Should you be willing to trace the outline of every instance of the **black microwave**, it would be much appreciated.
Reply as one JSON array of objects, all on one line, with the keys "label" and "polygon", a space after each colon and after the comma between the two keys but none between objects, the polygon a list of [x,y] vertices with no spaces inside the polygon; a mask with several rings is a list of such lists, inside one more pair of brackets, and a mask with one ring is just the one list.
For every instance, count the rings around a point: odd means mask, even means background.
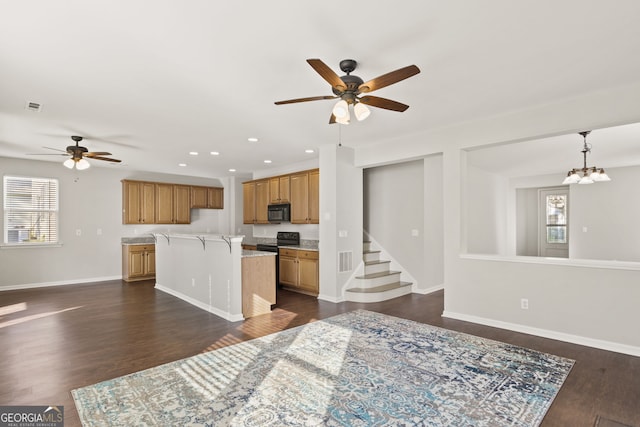
[{"label": "black microwave", "polygon": [[272,204],[268,206],[268,222],[286,222],[290,221],[290,204]]}]

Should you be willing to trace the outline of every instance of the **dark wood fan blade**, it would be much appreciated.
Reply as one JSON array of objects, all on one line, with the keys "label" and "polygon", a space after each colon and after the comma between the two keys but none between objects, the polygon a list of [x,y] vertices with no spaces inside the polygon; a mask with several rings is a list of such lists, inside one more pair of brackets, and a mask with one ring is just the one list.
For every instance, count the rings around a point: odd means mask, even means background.
[{"label": "dark wood fan blade", "polygon": [[49,147],[43,146],[45,147],[41,147],[43,148],[51,150],[58,151],[65,153],[68,153],[66,152],[68,151],[55,148]]},{"label": "dark wood fan blade", "polygon": [[346,85],[338,75],[329,67],[325,63],[319,59],[307,59],[307,61],[318,74],[322,77],[336,90],[341,92],[347,89]]},{"label": "dark wood fan blade", "polygon": [[364,104],[393,111],[403,112],[410,107],[405,104],[399,102],[384,98],[373,96],[364,96],[358,100]]},{"label": "dark wood fan blade", "polygon": [[336,118],[334,114],[332,113],[330,117],[329,124],[333,124],[336,123]]},{"label": "dark wood fan blade", "polygon": [[99,160],[113,162],[120,163],[121,161],[121,160],[110,158],[98,156],[94,156],[89,158],[92,160]]},{"label": "dark wood fan blade", "polygon": [[380,76],[361,84],[358,89],[362,93],[370,92],[393,84],[420,73],[420,71],[418,67],[414,65],[408,66]]},{"label": "dark wood fan blade", "polygon": [[295,99],[281,101],[275,102],[276,105],[280,105],[287,104],[303,102],[320,100],[333,99],[337,98],[337,96],[317,96],[315,97],[311,97]]},{"label": "dark wood fan blade", "polygon": [[83,154],[83,156],[88,157],[105,156],[105,155],[108,156],[112,155],[111,153],[107,152],[87,152]]},{"label": "dark wood fan blade", "polygon": [[65,152],[64,154],[62,153],[28,153],[25,155],[38,155],[61,156],[69,156],[69,154]]}]

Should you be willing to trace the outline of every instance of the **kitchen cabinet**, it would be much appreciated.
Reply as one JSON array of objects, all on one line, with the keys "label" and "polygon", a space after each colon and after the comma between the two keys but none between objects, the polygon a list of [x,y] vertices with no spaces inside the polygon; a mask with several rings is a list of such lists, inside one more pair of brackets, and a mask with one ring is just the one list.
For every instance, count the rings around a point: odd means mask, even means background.
[{"label": "kitchen cabinet", "polygon": [[268,178],[263,180],[255,181],[243,183],[243,224],[269,224],[268,218],[269,190],[269,182]]},{"label": "kitchen cabinet", "polygon": [[191,187],[187,185],[156,183],[156,223],[161,224],[190,224],[190,203]]},{"label": "kitchen cabinet", "polygon": [[313,295],[317,295],[319,291],[319,252],[287,248],[279,248],[279,280],[281,284],[288,287],[293,290]]},{"label": "kitchen cabinet", "polygon": [[270,203],[274,204],[285,203],[289,203],[290,199],[290,175],[275,177],[269,179],[270,195]]},{"label": "kitchen cabinet", "polygon": [[191,193],[190,204],[191,208],[216,209],[223,209],[223,193],[224,189],[220,187],[191,186]]},{"label": "kitchen cabinet", "polygon": [[122,272],[123,280],[127,282],[152,279],[155,278],[155,245],[151,244],[131,244],[122,246]]},{"label": "kitchen cabinet", "polygon": [[136,181],[122,180],[123,208],[123,224],[151,224],[155,223],[155,183],[151,182]]},{"label": "kitchen cabinet", "polygon": [[291,223],[296,224],[319,224],[319,170],[312,170],[291,175],[291,187],[290,191],[291,197]]}]

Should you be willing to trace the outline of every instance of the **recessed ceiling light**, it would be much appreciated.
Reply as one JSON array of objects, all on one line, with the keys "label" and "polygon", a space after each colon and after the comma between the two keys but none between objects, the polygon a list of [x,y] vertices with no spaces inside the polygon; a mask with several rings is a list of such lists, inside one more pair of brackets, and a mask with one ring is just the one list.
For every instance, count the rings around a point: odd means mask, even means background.
[{"label": "recessed ceiling light", "polygon": [[273,162],[270,160],[264,160],[265,165],[266,164],[269,164]]},{"label": "recessed ceiling light", "polygon": [[232,168],[227,171],[231,172],[236,172],[236,169]]},{"label": "recessed ceiling light", "polygon": [[190,151],[189,154],[193,156],[197,156],[199,153],[195,151]]},{"label": "recessed ceiling light", "polygon": [[250,142],[258,142],[258,138],[253,137],[249,137],[248,140]]},{"label": "recessed ceiling light", "polygon": [[314,153],[314,150],[312,149],[307,149],[306,148],[305,153],[310,153],[308,154]]},{"label": "recessed ceiling light", "polygon": [[211,151],[210,154],[214,156],[216,156],[220,154],[219,152],[215,151]]},{"label": "recessed ceiling light", "polygon": [[188,165],[185,163],[179,163],[178,165],[181,167],[185,167]]}]

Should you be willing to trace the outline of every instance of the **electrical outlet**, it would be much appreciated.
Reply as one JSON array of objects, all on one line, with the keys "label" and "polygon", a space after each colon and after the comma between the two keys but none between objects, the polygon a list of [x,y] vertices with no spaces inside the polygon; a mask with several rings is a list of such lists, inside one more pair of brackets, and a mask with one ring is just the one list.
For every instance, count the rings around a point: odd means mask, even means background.
[{"label": "electrical outlet", "polygon": [[521,302],[521,309],[525,310],[529,309],[529,303],[528,299],[524,298],[522,298],[520,302]]},{"label": "electrical outlet", "polygon": [[76,229],[76,236],[81,236],[81,229]]},{"label": "electrical outlet", "polygon": [[99,228],[97,230],[97,235],[100,235],[98,236],[102,235],[102,230],[103,229]]}]

